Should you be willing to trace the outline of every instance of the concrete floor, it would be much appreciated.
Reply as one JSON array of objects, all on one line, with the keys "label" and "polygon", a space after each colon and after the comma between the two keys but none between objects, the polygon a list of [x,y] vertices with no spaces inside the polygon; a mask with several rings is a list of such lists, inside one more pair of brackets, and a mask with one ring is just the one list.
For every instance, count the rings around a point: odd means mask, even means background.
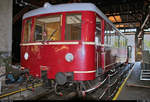
[{"label": "concrete floor", "polygon": [[[136,62],[133,71],[132,71],[130,76],[123,88],[118,97],[117,100],[141,100],[150,101],[150,81],[142,81],[141,82],[140,77],[141,63],[140,62]],[[140,86],[149,86],[149,88],[138,87],[132,86],[127,86],[132,84]]]}]

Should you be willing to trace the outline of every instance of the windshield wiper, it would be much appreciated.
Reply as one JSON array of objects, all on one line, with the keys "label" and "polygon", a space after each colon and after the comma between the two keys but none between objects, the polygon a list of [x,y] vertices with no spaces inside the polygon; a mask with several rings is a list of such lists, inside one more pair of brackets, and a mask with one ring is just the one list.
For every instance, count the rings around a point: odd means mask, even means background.
[{"label": "windshield wiper", "polygon": [[51,34],[49,38],[48,39],[48,40],[52,40],[51,39],[55,34],[58,29],[55,29]]}]

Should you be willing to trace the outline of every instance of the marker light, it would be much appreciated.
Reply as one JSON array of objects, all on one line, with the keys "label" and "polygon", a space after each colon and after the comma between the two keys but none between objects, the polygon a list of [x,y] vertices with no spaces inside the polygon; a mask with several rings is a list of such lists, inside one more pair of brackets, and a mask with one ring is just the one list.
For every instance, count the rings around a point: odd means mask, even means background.
[{"label": "marker light", "polygon": [[73,61],[74,57],[72,53],[67,53],[65,57],[66,61],[69,62]]},{"label": "marker light", "polygon": [[29,54],[26,52],[24,55],[24,59],[27,60],[28,60]]}]

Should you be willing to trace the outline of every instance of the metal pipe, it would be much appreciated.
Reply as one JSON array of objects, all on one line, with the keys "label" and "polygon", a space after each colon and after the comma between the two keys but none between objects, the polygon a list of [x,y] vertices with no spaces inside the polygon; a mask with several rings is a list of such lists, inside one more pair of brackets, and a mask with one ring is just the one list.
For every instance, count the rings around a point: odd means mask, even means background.
[{"label": "metal pipe", "polygon": [[61,92],[57,92],[57,88],[58,84],[56,82],[54,89],[55,93],[60,96],[63,96],[63,93]]},{"label": "metal pipe", "polygon": [[104,96],[106,92],[109,88],[110,87],[106,87],[106,88],[102,94],[103,95],[99,96],[98,100],[99,98],[99,100]]},{"label": "metal pipe", "polygon": [[84,91],[82,92],[86,92],[86,93],[94,90],[102,85],[108,78],[108,75],[103,81],[94,86],[94,87]]}]

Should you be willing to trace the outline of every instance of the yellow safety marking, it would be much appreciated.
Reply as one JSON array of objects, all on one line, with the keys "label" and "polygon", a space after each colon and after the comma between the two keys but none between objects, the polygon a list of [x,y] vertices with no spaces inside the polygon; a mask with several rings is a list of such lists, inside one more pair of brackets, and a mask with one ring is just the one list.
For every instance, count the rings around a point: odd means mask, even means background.
[{"label": "yellow safety marking", "polygon": [[[1,95],[0,98],[1,98],[12,95],[16,93],[24,91],[28,89],[28,88],[32,88],[32,86],[29,86],[31,87],[21,89],[16,91],[5,94]],[[34,85],[34,87],[38,87],[42,85],[42,83]]]},{"label": "yellow safety marking", "polygon": [[122,89],[129,77],[131,73],[135,66],[135,63],[132,69],[131,69],[128,75],[121,86],[120,85],[119,89],[112,100],[116,100],[117,99],[119,95],[122,90]]}]

